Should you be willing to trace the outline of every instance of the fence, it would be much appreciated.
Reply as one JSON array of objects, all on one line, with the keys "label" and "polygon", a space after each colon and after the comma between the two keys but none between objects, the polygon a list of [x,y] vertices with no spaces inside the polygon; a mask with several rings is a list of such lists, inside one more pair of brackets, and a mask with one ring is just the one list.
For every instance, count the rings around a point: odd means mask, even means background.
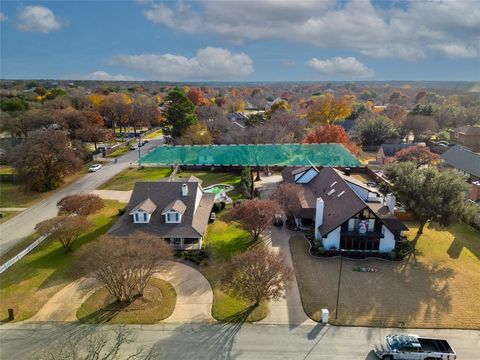
[{"label": "fence", "polygon": [[0,266],[0,274],[7,270],[10,267],[17,262],[45,240],[48,236],[48,233],[47,235],[43,235],[41,236],[26,248],[19,253],[14,257],[7,261],[7,262]]}]

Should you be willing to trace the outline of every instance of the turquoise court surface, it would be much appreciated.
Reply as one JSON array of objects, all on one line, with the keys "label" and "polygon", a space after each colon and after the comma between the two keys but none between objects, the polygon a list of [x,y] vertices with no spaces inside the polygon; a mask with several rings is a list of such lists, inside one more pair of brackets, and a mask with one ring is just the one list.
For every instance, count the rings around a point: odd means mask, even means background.
[{"label": "turquoise court surface", "polygon": [[363,165],[346,148],[339,144],[264,144],[260,145],[225,145],[159,146],[140,159],[140,164],[163,165],[204,165],[247,166],[307,166],[311,165],[322,166],[354,167]]}]

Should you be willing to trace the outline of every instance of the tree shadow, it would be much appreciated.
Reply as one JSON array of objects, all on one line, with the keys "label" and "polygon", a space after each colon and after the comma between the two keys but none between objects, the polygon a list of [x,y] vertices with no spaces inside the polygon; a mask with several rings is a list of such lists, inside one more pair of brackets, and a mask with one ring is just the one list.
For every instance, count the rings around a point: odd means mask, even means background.
[{"label": "tree shadow", "polygon": [[132,302],[126,302],[114,301],[106,306],[101,308],[82,318],[78,320],[83,323],[94,324],[104,324],[110,322],[116,316],[127,308]]}]

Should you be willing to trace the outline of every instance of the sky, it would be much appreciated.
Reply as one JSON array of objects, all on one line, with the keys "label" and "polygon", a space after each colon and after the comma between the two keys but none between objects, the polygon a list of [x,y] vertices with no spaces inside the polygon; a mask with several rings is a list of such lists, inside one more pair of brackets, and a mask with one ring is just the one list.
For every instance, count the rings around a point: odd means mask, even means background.
[{"label": "sky", "polygon": [[297,1],[293,0],[221,1],[163,1],[147,0],[125,1],[2,1],[0,5],[0,77],[6,79],[72,79],[111,80],[212,81],[309,81],[408,80],[480,81],[480,0],[387,1],[345,0]]}]

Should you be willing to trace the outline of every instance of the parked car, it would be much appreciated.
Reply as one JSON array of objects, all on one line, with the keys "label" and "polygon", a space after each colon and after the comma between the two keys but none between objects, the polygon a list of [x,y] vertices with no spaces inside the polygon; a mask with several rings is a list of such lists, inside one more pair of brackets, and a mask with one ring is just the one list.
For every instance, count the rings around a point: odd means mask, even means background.
[{"label": "parked car", "polygon": [[273,221],[273,225],[275,226],[279,226],[279,227],[283,226],[283,218],[281,214],[275,214]]},{"label": "parked car", "polygon": [[90,166],[88,170],[90,172],[95,172],[102,168],[102,165],[100,164],[94,164]]},{"label": "parked car", "polygon": [[421,337],[413,334],[401,334],[397,335],[386,335],[384,344],[376,345],[374,352],[381,360],[393,360],[416,359],[420,360],[433,359],[447,359],[452,360],[456,359],[456,353],[448,343],[447,340]]},{"label": "parked car", "polygon": [[137,150],[139,146],[137,146],[139,145],[135,143],[130,145],[130,150]]}]

